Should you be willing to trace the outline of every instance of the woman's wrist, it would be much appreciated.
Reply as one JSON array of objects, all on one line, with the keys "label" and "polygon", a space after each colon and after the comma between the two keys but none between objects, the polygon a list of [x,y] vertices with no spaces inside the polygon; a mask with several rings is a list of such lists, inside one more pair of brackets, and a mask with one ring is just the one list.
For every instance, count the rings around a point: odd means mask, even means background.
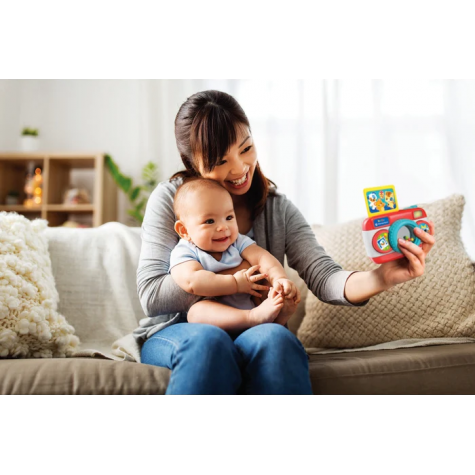
[{"label": "woman's wrist", "polygon": [[380,291],[385,291],[389,289],[394,286],[392,284],[388,283],[385,277],[385,272],[384,274],[383,269],[381,266],[371,271],[370,272],[374,273],[375,279],[377,280],[377,284],[382,290]]},{"label": "woman's wrist", "polygon": [[347,301],[353,304],[357,304],[363,302],[376,295],[392,287],[386,283],[383,275],[378,269],[370,271],[358,271],[351,274],[348,278],[345,285],[344,294]]}]

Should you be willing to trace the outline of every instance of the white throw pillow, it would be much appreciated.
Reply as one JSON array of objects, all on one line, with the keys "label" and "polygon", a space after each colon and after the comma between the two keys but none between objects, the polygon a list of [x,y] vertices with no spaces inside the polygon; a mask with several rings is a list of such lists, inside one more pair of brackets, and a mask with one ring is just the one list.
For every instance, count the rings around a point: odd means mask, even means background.
[{"label": "white throw pillow", "polygon": [[48,248],[47,240],[43,232],[47,225],[46,220],[31,221],[24,217],[15,213],[0,212],[0,357],[46,357],[64,357],[73,355],[79,344],[79,339],[74,334],[75,330],[57,310],[59,297],[55,285]]}]

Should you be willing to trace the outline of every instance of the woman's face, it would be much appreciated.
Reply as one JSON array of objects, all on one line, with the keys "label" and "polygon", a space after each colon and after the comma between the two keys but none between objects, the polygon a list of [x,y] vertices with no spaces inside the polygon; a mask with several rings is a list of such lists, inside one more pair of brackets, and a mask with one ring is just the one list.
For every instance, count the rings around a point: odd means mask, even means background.
[{"label": "woman's face", "polygon": [[202,177],[214,180],[218,182],[233,195],[244,195],[250,189],[254,173],[257,163],[257,153],[249,129],[243,127],[238,129],[236,143],[231,146],[227,154],[219,160],[214,169],[210,173],[205,172],[201,163],[201,158],[197,156],[200,172]]}]

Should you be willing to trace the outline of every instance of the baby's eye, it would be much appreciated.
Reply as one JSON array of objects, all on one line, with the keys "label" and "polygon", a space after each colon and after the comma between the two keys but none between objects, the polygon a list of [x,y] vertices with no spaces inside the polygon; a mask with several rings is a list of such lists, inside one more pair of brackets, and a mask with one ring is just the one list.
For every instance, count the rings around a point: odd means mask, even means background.
[{"label": "baby's eye", "polygon": [[231,220],[235,217],[231,215],[226,218],[227,220]]},{"label": "baby's eye", "polygon": [[214,222],[214,220],[213,219],[209,219],[205,221],[205,224],[213,224]]}]

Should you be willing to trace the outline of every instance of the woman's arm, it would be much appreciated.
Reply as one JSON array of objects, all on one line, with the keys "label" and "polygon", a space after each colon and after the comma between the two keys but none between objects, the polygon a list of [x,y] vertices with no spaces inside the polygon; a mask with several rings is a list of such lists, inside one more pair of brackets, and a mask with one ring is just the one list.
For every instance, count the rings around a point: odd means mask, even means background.
[{"label": "woman's arm", "polygon": [[366,304],[368,300],[352,302],[345,297],[345,289],[347,281],[351,275],[355,275],[354,271],[346,271],[329,256],[317,241],[313,231],[297,207],[286,197],[282,197],[281,209],[285,222],[285,251],[289,266],[297,271],[311,292],[320,300],[329,304],[350,306],[355,305],[361,306]]},{"label": "woman's arm", "polygon": [[201,298],[187,293],[176,284],[169,272],[170,253],[179,241],[179,237],[174,230],[175,217],[173,209],[173,200],[177,186],[170,182],[163,182],[158,185],[149,198],[142,227],[142,243],[137,274],[137,285],[138,293],[143,310],[148,317],[185,312]]}]

